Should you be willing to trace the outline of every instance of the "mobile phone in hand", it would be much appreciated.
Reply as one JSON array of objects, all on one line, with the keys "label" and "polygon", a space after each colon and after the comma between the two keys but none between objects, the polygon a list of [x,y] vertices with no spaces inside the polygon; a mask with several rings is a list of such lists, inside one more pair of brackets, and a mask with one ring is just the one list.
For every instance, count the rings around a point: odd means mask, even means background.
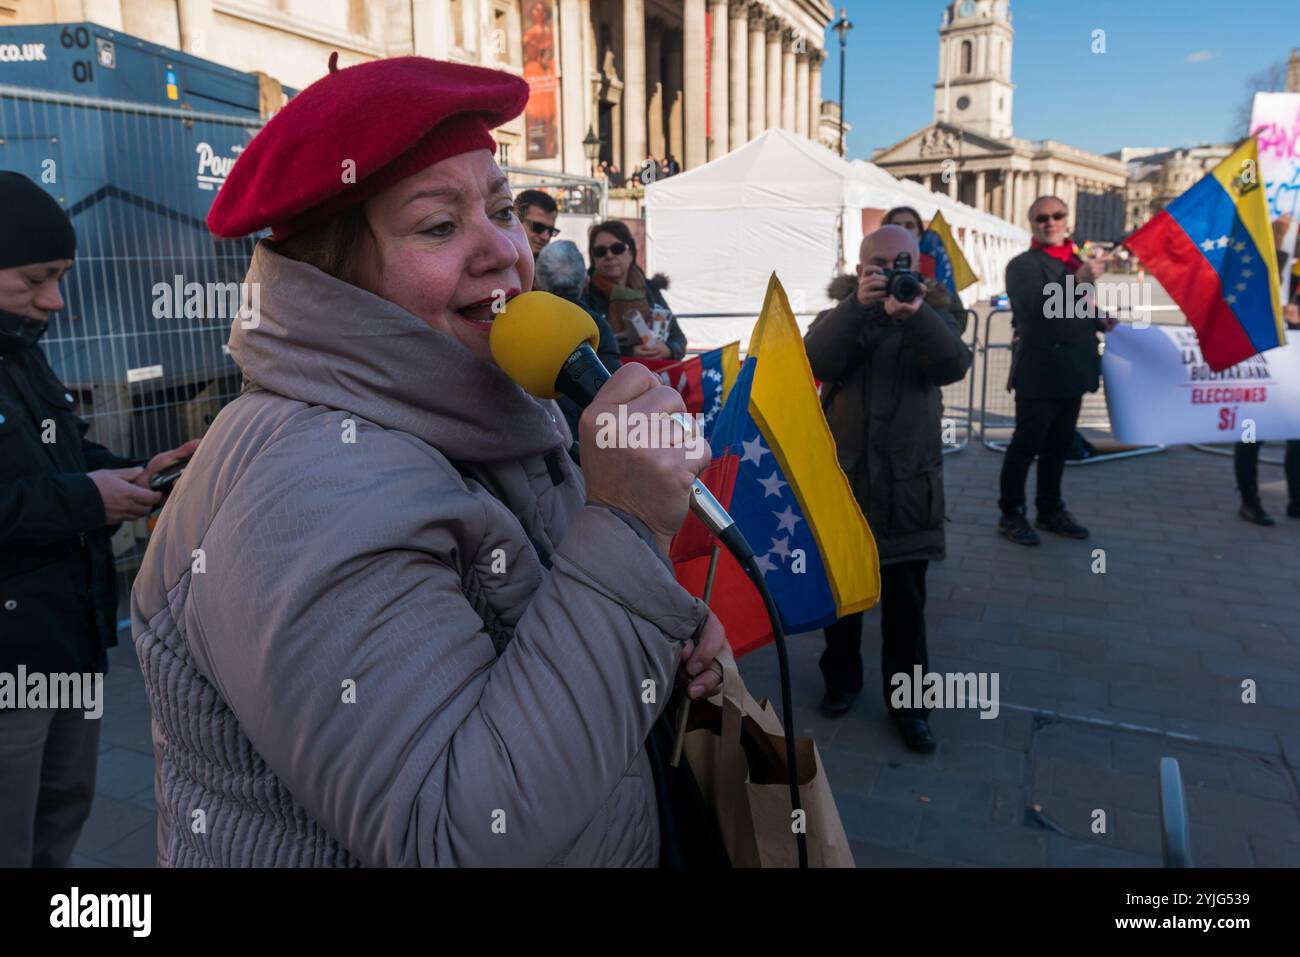
[{"label": "mobile phone in hand", "polygon": [[149,488],[153,491],[166,494],[170,492],[175,482],[180,476],[190,459],[188,457],[175,463],[150,477]]}]

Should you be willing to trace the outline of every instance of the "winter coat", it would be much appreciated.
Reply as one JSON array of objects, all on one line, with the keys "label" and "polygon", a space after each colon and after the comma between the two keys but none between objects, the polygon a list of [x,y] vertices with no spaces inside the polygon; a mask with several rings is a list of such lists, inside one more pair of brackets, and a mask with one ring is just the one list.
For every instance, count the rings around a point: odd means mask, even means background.
[{"label": "winter coat", "polygon": [[117,594],[111,539],[118,526],[106,526],[103,500],[87,472],[136,466],[142,463],[115,455],[106,448],[84,438],[89,426],[74,413],[74,397],[57,377],[39,346],[31,345],[0,355],[0,672],[14,674],[20,663],[31,673],[77,673],[107,670],[106,650],[116,644]]},{"label": "winter coat", "polygon": [[[651,307],[657,306],[669,312],[669,333],[666,343],[670,350],[671,359],[678,360],[684,358],[687,347],[686,337],[675,316],[670,310],[662,293],[662,288],[666,287],[667,279],[657,273],[653,278],[645,278],[646,297]],[[592,311],[604,318],[608,315],[610,304],[609,298],[591,280],[590,271],[584,293],[582,302]],[[635,342],[621,347],[621,355],[625,357],[634,356]],[[639,267],[633,264],[632,269],[639,271]],[[647,323],[651,317],[646,316]]]},{"label": "winter coat", "polygon": [[[1101,364],[1098,335],[1102,328],[1097,318],[1072,318],[1075,301],[1067,284],[1068,273],[1064,263],[1039,250],[1031,249],[1013,258],[1007,266],[1006,283],[1013,319],[1014,333],[1012,369],[1008,384],[1022,398],[1075,398],[1098,390]],[[1061,309],[1059,315],[1049,315],[1049,302],[1054,296]]]},{"label": "winter coat", "polygon": [[939,387],[963,378],[973,359],[951,314],[923,303],[916,315],[898,325],[888,318],[879,304],[863,308],[852,294],[814,320],[804,339],[813,375],[821,381],[827,420],[836,442],[837,455],[876,540],[882,565],[914,560],[944,558],[944,505]]},{"label": "winter coat", "polygon": [[655,866],[659,849],[657,807],[643,745],[668,696],[684,641],[696,634],[708,610],[676,583],[667,560],[639,520],[585,501],[582,477],[565,454],[570,438],[554,404],[531,399],[499,370],[400,307],[278,254],[265,240],[257,248],[246,280],[262,284],[259,322],[234,321],[229,351],[246,376],[246,391],[218,415],[164,511],[133,589],[131,626],[153,712],[160,864],[178,866],[494,866],[498,865]]}]

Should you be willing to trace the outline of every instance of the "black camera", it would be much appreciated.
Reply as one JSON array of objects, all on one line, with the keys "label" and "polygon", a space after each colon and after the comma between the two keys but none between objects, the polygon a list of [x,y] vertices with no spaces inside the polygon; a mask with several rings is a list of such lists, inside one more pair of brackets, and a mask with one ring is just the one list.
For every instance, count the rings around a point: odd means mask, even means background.
[{"label": "black camera", "polygon": [[883,269],[883,275],[886,279],[885,296],[892,296],[899,302],[910,303],[922,293],[924,278],[921,274],[912,270],[911,255],[905,252],[896,255],[892,269]]}]

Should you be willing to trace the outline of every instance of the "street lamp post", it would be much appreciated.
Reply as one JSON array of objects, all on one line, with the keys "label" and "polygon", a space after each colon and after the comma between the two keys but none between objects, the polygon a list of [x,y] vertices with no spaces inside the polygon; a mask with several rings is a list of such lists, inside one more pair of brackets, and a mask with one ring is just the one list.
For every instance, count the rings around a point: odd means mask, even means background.
[{"label": "street lamp post", "polygon": [[839,136],[839,156],[845,157],[844,137],[845,107],[845,57],[847,36],[854,26],[847,18],[845,7],[841,7],[839,18],[834,24],[834,29],[838,36],[840,45]]},{"label": "street lamp post", "polygon": [[599,154],[601,140],[596,135],[593,128],[590,126],[586,136],[582,141],[582,145],[585,157],[589,160],[592,176],[595,179],[595,164]]}]

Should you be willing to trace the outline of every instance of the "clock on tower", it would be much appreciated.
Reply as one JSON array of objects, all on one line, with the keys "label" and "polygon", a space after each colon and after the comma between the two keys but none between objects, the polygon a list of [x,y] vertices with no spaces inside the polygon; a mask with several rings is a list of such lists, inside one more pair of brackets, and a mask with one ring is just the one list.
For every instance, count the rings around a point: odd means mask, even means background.
[{"label": "clock on tower", "polygon": [[1011,54],[1013,34],[1008,0],[953,0],[945,10],[940,31],[940,61],[935,103],[935,121],[953,124],[996,139],[1009,139],[1012,135],[1012,109]]}]

